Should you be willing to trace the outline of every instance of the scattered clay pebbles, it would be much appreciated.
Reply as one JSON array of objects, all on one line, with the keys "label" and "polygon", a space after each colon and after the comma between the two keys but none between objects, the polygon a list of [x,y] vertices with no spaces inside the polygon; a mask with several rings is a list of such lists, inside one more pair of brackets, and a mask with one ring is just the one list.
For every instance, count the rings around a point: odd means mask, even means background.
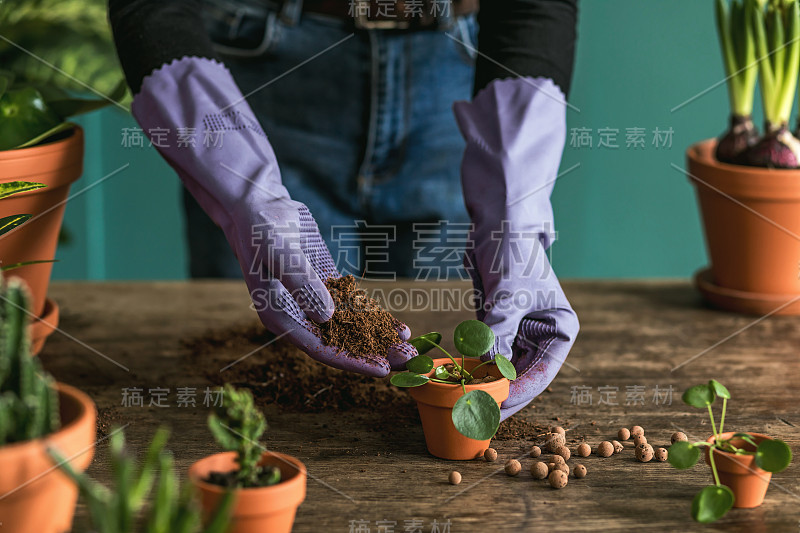
[{"label": "scattered clay pebbles", "polygon": [[571,453],[569,449],[564,445],[557,447],[554,453],[558,456],[562,457],[564,461],[566,461],[570,459]]},{"label": "scattered clay pebbles", "polygon": [[573,472],[574,477],[579,478],[584,478],[587,474],[587,470],[585,466],[581,464],[579,464],[574,467]]},{"label": "scattered clay pebbles", "polygon": [[630,429],[630,432],[631,436],[640,435],[644,435],[644,428],[640,426],[636,425]]},{"label": "scattered clay pebbles", "polygon": [[548,475],[548,480],[551,486],[555,489],[561,489],[565,487],[568,483],[568,475],[560,470],[555,470]]},{"label": "scattered clay pebbles", "polygon": [[498,455],[496,450],[492,448],[487,448],[484,453],[484,459],[488,462],[493,462],[497,460]]},{"label": "scattered clay pebbles", "polygon": [[532,476],[536,479],[544,479],[548,476],[549,472],[548,465],[540,461],[535,461],[531,466],[531,472]]},{"label": "scattered clay pebbles", "polygon": [[603,441],[598,445],[596,450],[596,454],[601,457],[609,457],[614,453],[614,448],[611,442],[607,441]]},{"label": "scattered clay pebbles", "polygon": [[529,455],[533,458],[536,458],[540,457],[542,452],[539,446],[533,446],[530,451]]},{"label": "scattered clay pebbles", "polygon": [[546,447],[548,451],[553,452],[560,446],[564,446],[566,442],[564,436],[559,433],[549,433],[546,437]]},{"label": "scattered clay pebbles", "polygon": [[457,485],[461,483],[462,479],[462,478],[461,474],[457,471],[452,471],[449,473],[449,477],[448,479],[450,484],[453,485]]},{"label": "scattered clay pebbles", "polygon": [[505,464],[504,469],[506,474],[510,476],[516,476],[520,473],[522,469],[521,465],[519,461],[515,459],[509,459]]},{"label": "scattered clay pebbles", "polygon": [[618,432],[618,439],[621,441],[625,441],[629,439],[631,435],[630,429],[626,428],[620,428]]},{"label": "scattered clay pebbles", "polygon": [[618,441],[613,439],[612,444],[615,454],[618,454],[622,452],[624,448],[622,444]]},{"label": "scattered clay pebbles", "polygon": [[642,434],[637,434],[633,436],[633,442],[635,446],[638,446],[642,444],[646,444],[647,442],[647,438]]},{"label": "scattered clay pebbles", "polygon": [[576,454],[579,456],[584,457],[588,457],[591,453],[591,448],[588,444],[584,442],[579,445],[576,449]]}]

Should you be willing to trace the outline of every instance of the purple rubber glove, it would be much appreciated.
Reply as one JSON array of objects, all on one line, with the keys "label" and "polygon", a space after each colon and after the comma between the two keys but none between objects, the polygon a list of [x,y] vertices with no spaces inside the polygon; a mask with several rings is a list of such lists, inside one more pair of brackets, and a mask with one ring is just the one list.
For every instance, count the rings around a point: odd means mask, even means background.
[{"label": "purple rubber glove", "polygon": [[[416,350],[404,342],[390,349],[387,356],[360,357],[323,344],[313,323],[328,321],[334,312],[334,303],[323,281],[340,275],[306,205],[292,200],[281,181],[278,163],[265,134],[227,69],[219,63],[205,58],[185,57],[162,66],[144,79],[141,90],[132,103],[132,113],[162,155],[176,171],[187,188],[206,212],[222,229],[240,264],[255,307],[263,324],[276,335],[284,336],[315,359],[333,367],[373,376],[385,376],[392,368],[401,369]],[[411,337],[408,328],[402,324],[398,330],[403,341]]]},{"label": "purple rubber glove", "polygon": [[546,255],[553,236],[553,219],[550,197],[556,178],[566,136],[565,99],[559,88],[549,78],[494,80],[478,93],[472,102],[458,102],[453,106],[459,127],[467,142],[461,170],[465,202],[474,226],[464,263],[472,278],[479,300],[478,319],[490,326],[496,335],[495,346],[483,359],[492,359],[497,353],[510,356],[519,377],[511,383],[509,398],[500,406],[503,419],[523,408],[552,382],[566,358],[579,330],[578,320],[563,292]]}]

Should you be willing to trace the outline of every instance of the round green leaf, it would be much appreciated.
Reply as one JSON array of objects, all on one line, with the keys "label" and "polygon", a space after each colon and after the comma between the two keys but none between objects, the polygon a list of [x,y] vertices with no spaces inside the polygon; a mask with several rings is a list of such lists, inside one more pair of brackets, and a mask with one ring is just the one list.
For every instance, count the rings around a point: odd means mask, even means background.
[{"label": "round green leaf", "polygon": [[414,387],[423,385],[429,381],[429,378],[425,376],[409,372],[404,372],[393,375],[390,381],[393,385],[400,387]]},{"label": "round green leaf", "polygon": [[726,399],[730,399],[731,397],[730,393],[726,387],[714,379],[710,380],[708,385],[712,390],[718,397]]},{"label": "round green leaf", "polygon": [[788,445],[782,440],[774,439],[776,440],[764,440],[758,445],[755,456],[755,461],[757,465],[764,470],[771,472],[779,472],[788,467],[791,462],[792,454]]},{"label": "round green leaf", "polygon": [[706,384],[694,386],[686,390],[682,396],[682,400],[688,405],[699,408],[704,408],[713,403],[714,399],[714,392],[710,386]]},{"label": "round green leaf", "polygon": [[417,351],[419,355],[425,354],[437,345],[441,343],[442,335],[437,332],[430,332],[412,339],[408,341]]},{"label": "round green leaf", "polygon": [[684,441],[678,441],[670,446],[668,450],[668,460],[676,469],[686,469],[690,468],[696,464],[700,457],[701,453],[699,448],[688,442]]},{"label": "round green leaf", "polygon": [[480,357],[491,349],[494,344],[495,336],[492,330],[485,324],[477,320],[467,320],[459,324],[454,331],[454,343],[458,352],[468,357]]},{"label": "round green leaf", "polygon": [[504,356],[500,354],[497,354],[494,360],[499,370],[504,377],[512,381],[517,377],[515,368],[511,362]]},{"label": "round green leaf", "polygon": [[438,379],[445,380],[447,380],[452,375],[445,369],[444,365],[439,365],[434,371],[434,377]]},{"label": "round green leaf", "polygon": [[488,440],[494,436],[499,426],[500,420],[500,410],[497,403],[490,394],[480,390],[473,390],[462,396],[455,404],[452,411],[452,418],[455,428],[463,435],[474,440]]},{"label": "round green leaf", "polygon": [[434,365],[433,359],[426,355],[419,355],[410,359],[406,364],[406,369],[411,372],[418,374],[426,374],[432,370]]},{"label": "round green leaf", "polygon": [[692,504],[691,514],[693,519],[702,523],[708,523],[716,521],[727,513],[732,508],[734,501],[734,493],[726,486],[722,485],[720,486],[708,486],[702,489],[695,497]]}]

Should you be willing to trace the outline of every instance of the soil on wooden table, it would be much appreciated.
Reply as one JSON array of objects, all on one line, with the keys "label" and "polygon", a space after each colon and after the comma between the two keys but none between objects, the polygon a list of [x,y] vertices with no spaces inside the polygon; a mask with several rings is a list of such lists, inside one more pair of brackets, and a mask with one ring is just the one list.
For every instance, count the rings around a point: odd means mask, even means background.
[{"label": "soil on wooden table", "polygon": [[336,347],[358,356],[386,356],[388,349],[401,341],[397,329],[403,325],[387,311],[381,307],[378,301],[368,296],[365,290],[359,287],[354,276],[350,275],[338,278],[330,278],[325,283],[336,305],[334,313],[330,320],[318,325],[324,345]]},{"label": "soil on wooden table", "polygon": [[[183,345],[191,352],[187,362],[195,372],[199,370],[211,383],[219,385],[226,383],[251,389],[258,407],[263,408],[269,405],[276,405],[283,411],[302,413],[340,412],[363,412],[392,413],[392,417],[378,417],[375,430],[391,429],[406,424],[418,424],[418,414],[415,403],[406,391],[390,384],[389,378],[373,378],[332,368],[313,360],[306,354],[284,339],[269,343],[276,337],[256,322],[208,332],[200,337],[183,340]],[[547,428],[513,415],[501,424],[495,440],[528,440],[545,432]],[[250,353],[251,355],[221,372],[222,368]]]}]

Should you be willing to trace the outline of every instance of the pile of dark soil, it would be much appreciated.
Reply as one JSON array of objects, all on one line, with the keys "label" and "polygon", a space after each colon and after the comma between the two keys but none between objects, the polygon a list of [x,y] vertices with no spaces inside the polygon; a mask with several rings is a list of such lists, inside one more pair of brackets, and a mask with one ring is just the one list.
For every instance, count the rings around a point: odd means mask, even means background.
[{"label": "pile of dark soil", "polygon": [[[257,349],[275,338],[259,322],[210,332],[202,337],[184,340],[183,345],[191,351],[190,362],[195,369],[199,369],[213,383],[219,385],[226,383],[252,390],[257,405],[262,408],[274,404],[286,411],[304,413],[362,411],[392,413],[391,425],[418,420],[416,405],[407,392],[391,385],[388,378],[379,379],[331,368],[314,360],[290,343],[281,339],[260,350]],[[547,432],[547,426],[541,426],[517,417],[512,417],[501,424],[495,440],[528,440]],[[222,372],[220,368],[255,350],[252,355]]]},{"label": "pile of dark soil", "polygon": [[325,283],[336,305],[334,313],[330,320],[319,325],[320,335],[325,345],[339,348],[360,356],[368,356],[372,355],[385,356],[390,347],[399,343],[400,339],[397,330],[401,323],[381,307],[378,301],[368,296],[365,290],[359,288],[355,276],[349,275],[338,278],[330,278]]}]

